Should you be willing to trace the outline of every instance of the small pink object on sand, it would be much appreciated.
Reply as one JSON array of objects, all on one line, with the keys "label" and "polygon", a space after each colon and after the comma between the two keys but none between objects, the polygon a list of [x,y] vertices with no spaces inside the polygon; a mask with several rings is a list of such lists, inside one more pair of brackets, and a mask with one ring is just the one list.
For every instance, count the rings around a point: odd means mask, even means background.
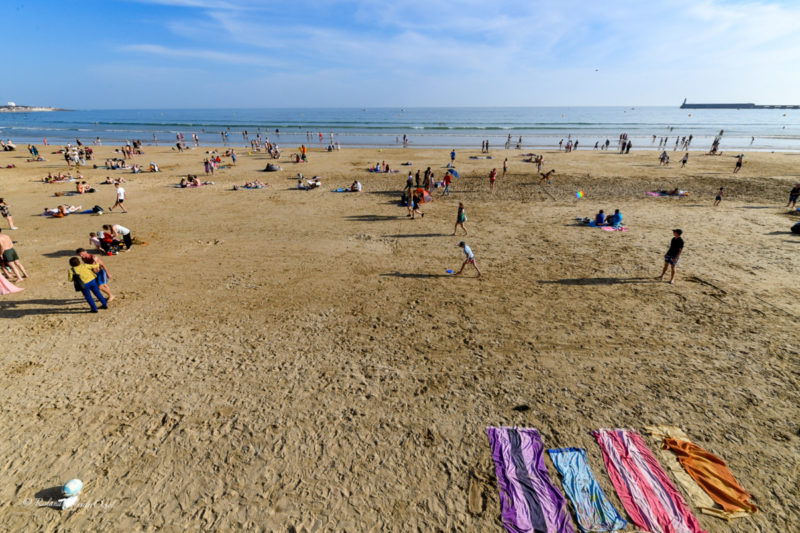
[{"label": "small pink object on sand", "polygon": [[16,286],[9,281],[4,276],[0,275],[0,295],[10,294],[22,291],[24,289]]}]

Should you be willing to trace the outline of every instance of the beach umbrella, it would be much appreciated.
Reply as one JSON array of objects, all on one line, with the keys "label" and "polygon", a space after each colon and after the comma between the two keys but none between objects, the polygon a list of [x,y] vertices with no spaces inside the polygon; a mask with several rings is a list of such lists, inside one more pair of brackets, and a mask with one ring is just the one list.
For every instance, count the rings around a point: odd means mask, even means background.
[{"label": "beach umbrella", "polygon": [[447,169],[447,172],[454,176],[456,178],[460,178],[459,174],[456,169],[452,168],[448,168],[450,169]]}]

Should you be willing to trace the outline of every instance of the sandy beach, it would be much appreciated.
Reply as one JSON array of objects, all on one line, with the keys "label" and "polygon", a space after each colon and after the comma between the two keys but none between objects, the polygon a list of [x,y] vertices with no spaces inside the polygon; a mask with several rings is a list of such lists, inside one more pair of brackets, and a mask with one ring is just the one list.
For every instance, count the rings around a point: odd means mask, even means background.
[{"label": "sandy beach", "polygon": [[[596,477],[621,512],[591,430],[604,427],[644,428],[658,423],[680,426],[694,442],[722,457],[761,510],[751,517],[730,523],[695,512],[703,527],[712,532],[797,531],[800,518],[800,286],[800,237],[788,231],[800,214],[783,207],[797,176],[800,153],[747,153],[742,171],[733,175],[735,158],[692,151],[688,165],[659,166],[657,151],[545,153],[544,169],[557,169],[552,184],[543,185],[520,151],[492,150],[493,160],[467,159],[481,150],[458,150],[453,193],[423,206],[425,217],[410,220],[398,202],[408,170],[431,168],[439,180],[449,159],[449,149],[346,149],[328,154],[314,142],[306,164],[289,163],[285,148],[280,172],[262,172],[268,156],[237,148],[238,164],[208,177],[216,184],[187,190],[173,187],[188,173],[201,175],[207,147],[182,152],[146,145],[136,163],[158,162],[161,173],[80,169],[95,194],[55,198],[75,185],[41,183],[47,172],[67,171],[63,157],[39,146],[46,162],[28,163],[25,147],[0,154],[0,184],[19,231],[0,220],[31,276],[20,293],[0,297],[0,329],[3,341],[0,422],[7,432],[0,446],[0,522],[7,531],[175,530],[350,531],[502,531],[498,488],[485,427],[499,425],[536,427],[548,447],[585,446]],[[122,224],[147,245],[106,259],[116,300],[95,316],[67,280],[68,258],[88,243],[88,233],[110,223]],[[107,176],[125,178],[127,213],[44,218],[41,209],[64,203],[108,207],[114,202],[114,186],[98,184]],[[62,512],[37,506],[36,493],[77,477],[84,481],[83,508]],[[674,228],[682,228],[686,244],[674,285],[656,281]],[[630,231],[607,232],[577,224],[576,219],[619,208]],[[484,276],[468,269],[458,279],[445,272],[462,264],[461,239],[470,244]],[[466,205],[468,237],[451,236],[459,201]],[[295,191],[296,173],[321,176],[321,189]],[[488,173],[507,157],[511,168],[490,195]],[[690,191],[685,198],[648,197],[644,192],[678,188]],[[386,160],[399,174],[370,174],[365,168]],[[266,182],[266,189],[231,191],[253,178]],[[111,146],[96,147],[96,165],[115,155]],[[364,185],[362,193],[333,193],[357,179]],[[721,206],[711,207],[719,186],[727,191]],[[552,480],[561,482],[547,459]]]}]

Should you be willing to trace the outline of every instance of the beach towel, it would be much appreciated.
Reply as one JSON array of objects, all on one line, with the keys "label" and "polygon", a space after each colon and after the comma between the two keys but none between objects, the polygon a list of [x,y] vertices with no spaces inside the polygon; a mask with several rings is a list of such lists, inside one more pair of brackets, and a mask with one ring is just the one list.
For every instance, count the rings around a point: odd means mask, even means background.
[{"label": "beach towel", "polygon": [[689,193],[686,191],[680,191],[676,194],[671,194],[664,192],[660,191],[656,192],[650,191],[646,191],[646,195],[657,197],[688,197]]},{"label": "beach towel", "polygon": [[549,449],[548,452],[555,466],[562,478],[562,485],[574,508],[580,530],[585,533],[592,532],[608,532],[624,529],[627,523],[613,506],[596,480],[589,466],[585,450],[581,448],[565,448],[561,449]]},{"label": "beach towel", "polygon": [[600,429],[592,432],[602,451],[605,465],[609,476],[626,511],[636,525],[644,531],[655,533],[705,533],[698,523],[697,519],[688,508],[683,498],[637,432],[623,429]]},{"label": "beach towel", "polygon": [[628,228],[624,226],[600,226],[600,228],[604,231],[610,231],[608,232],[616,231],[620,231],[625,232],[623,231],[628,231]]},{"label": "beach towel", "polygon": [[758,510],[750,501],[751,495],[740,486],[723,460],[691,442],[681,429],[669,426],[647,427],[649,434],[662,440],[663,445],[660,451],[662,460],[672,472],[674,476],[693,502],[703,513],[727,520],[745,517]]},{"label": "beach towel", "polygon": [[350,192],[350,190],[349,188],[339,187],[340,188],[333,189],[332,193],[333,192],[341,193],[346,192]]},{"label": "beach towel", "polygon": [[507,530],[512,533],[575,533],[566,510],[565,499],[549,478],[543,458],[544,446],[539,432],[532,428],[488,427],[487,432],[491,447],[500,494],[502,521]]},{"label": "beach towel", "polygon": [[12,294],[24,290],[24,288],[18,287],[5,278],[1,273],[0,275],[0,295]]}]

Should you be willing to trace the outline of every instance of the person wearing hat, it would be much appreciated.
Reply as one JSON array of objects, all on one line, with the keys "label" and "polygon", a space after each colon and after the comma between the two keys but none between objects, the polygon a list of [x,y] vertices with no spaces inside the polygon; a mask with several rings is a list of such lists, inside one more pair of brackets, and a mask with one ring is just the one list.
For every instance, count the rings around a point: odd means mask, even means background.
[{"label": "person wearing hat", "polygon": [[469,246],[462,240],[458,245],[458,247],[462,248],[465,254],[466,258],[462,264],[461,269],[455,275],[460,275],[464,269],[467,264],[472,264],[475,268],[478,273],[476,277],[481,277],[481,273],[476,263],[474,254]]},{"label": "person wearing hat", "polygon": [[685,243],[681,237],[682,233],[682,229],[673,229],[673,237],[671,240],[669,248],[664,258],[664,266],[661,274],[657,279],[662,281],[668,267],[671,268],[670,284],[674,284],[675,269]]}]

